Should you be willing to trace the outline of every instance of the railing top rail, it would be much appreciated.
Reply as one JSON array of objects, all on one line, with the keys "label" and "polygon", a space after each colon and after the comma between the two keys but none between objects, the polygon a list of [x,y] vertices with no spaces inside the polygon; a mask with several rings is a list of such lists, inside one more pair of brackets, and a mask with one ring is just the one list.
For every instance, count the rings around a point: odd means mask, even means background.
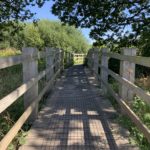
[{"label": "railing top rail", "polygon": [[75,55],[83,55],[83,56],[87,54],[81,53],[72,53]]},{"label": "railing top rail", "polygon": [[52,50],[51,52],[47,53],[44,51],[38,52],[38,54],[36,55],[27,55],[25,56],[21,54],[21,55],[14,56],[4,57],[0,57],[0,69],[2,69],[16,65],[21,63],[27,61],[34,59],[40,59],[46,57],[50,55],[53,55],[54,51],[55,53],[56,54],[61,52],[61,49],[60,51],[56,51]]},{"label": "railing top rail", "polygon": [[106,53],[107,52],[103,53],[103,55],[117,59],[131,62],[137,64],[148,67],[150,67],[150,57],[135,56],[131,56],[119,54],[117,53],[108,52]]},{"label": "railing top rail", "polygon": [[[95,56],[97,56],[97,52],[93,50],[94,51],[90,50],[89,55],[89,57],[88,64],[100,80],[101,82],[101,87],[104,91],[106,93],[111,93],[112,96],[116,99],[124,113],[127,114],[132,121],[144,135],[150,143],[150,130],[141,120],[136,113],[133,112],[129,105],[124,101],[131,100],[132,100],[135,95],[139,96],[142,99],[148,104],[150,104],[150,93],[144,90],[138,86],[134,84],[135,79],[135,64],[141,65],[143,66],[150,67],[150,57],[134,56],[136,53],[136,49],[134,48],[124,48],[122,52],[122,54],[116,53],[108,52],[108,49],[102,49],[101,54],[101,64],[99,64],[99,59],[97,60],[96,61]],[[109,69],[108,65],[109,63],[109,58],[114,58],[120,60],[121,60],[120,65],[120,74],[118,74]],[[108,82],[108,77],[109,75],[119,83],[119,91],[115,92]],[[96,72],[99,68],[100,70],[100,77],[98,72]],[[97,69],[92,69],[95,68]],[[130,90],[125,90],[128,89]]]},{"label": "railing top rail", "polygon": [[[24,94],[29,94],[25,92],[29,92],[31,93],[24,101],[25,103],[27,99],[29,103],[28,103],[26,108],[23,114],[22,115],[16,122],[13,126],[3,138],[0,142],[0,149],[6,149],[17,133],[21,128],[22,126],[32,113],[35,109],[36,111],[38,107],[38,105],[36,105],[41,99],[47,90],[52,87],[52,84],[62,69],[63,71],[64,64],[63,62],[64,56],[61,49],[46,48],[45,51],[38,52],[37,49],[33,48],[24,48],[22,54],[20,55],[0,58],[0,69],[1,69],[22,63],[23,63],[22,72],[23,70],[23,77],[24,81],[23,81],[22,85],[21,85],[13,91],[11,92],[0,100],[0,114],[4,111],[10,106],[20,97]],[[37,59],[42,59],[40,58],[45,58],[46,60],[45,61],[46,69],[38,73],[38,70]],[[38,92],[38,81],[44,77],[46,76],[47,83],[43,89],[39,94]],[[47,76],[51,76],[48,79]],[[30,92],[32,91],[32,88],[34,92]],[[35,96],[34,94],[35,91]]]}]

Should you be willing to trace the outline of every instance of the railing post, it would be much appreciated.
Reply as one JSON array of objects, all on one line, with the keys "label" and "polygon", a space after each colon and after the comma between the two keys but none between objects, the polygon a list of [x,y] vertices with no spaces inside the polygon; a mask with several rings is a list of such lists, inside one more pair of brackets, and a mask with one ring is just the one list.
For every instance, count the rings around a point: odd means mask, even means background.
[{"label": "railing post", "polygon": [[75,53],[72,53],[72,58],[73,56],[72,60],[73,58],[73,63],[77,62],[76,61],[76,58]]},{"label": "railing post", "polygon": [[[120,64],[120,75],[124,78],[133,83],[134,83],[135,79],[135,64],[127,61],[122,61],[121,59]],[[122,98],[122,99],[127,100],[132,100],[133,98],[133,92],[126,87],[127,86],[121,85],[120,84],[120,89],[119,93]],[[134,48],[123,48],[121,52],[123,56],[124,55],[135,56],[136,54],[136,49]]]},{"label": "railing post", "polygon": [[53,67],[53,73],[55,74],[57,70],[57,62],[56,64],[57,60],[57,56],[56,58],[57,54],[57,49],[55,47],[53,54],[53,62],[52,62],[54,66]]},{"label": "railing post", "polygon": [[71,65],[72,55],[69,51],[69,65]]},{"label": "railing post", "polygon": [[66,52],[66,62],[68,68],[69,65],[69,52]]},{"label": "railing post", "polygon": [[[28,82],[31,78],[38,76],[38,62],[37,60],[39,59],[35,59],[33,58],[32,60],[23,62],[23,81],[24,83]],[[24,95],[24,108],[26,109],[38,95],[38,83],[34,84]],[[36,48],[23,48],[22,51],[23,56],[29,55],[32,56],[38,56],[38,52]],[[37,116],[38,112],[38,102],[32,112],[31,116],[29,118],[29,122],[31,122],[35,120]]]},{"label": "railing post", "polygon": [[62,57],[62,53],[61,55],[62,51],[61,49],[58,49],[58,62],[59,60],[58,65],[58,69],[59,71],[59,68],[61,73],[62,60],[61,61]]},{"label": "railing post", "polygon": [[95,74],[97,75],[98,74],[98,70],[99,60],[99,49],[95,48],[94,51],[93,60],[94,62],[93,66],[94,64],[93,69]]},{"label": "railing post", "polygon": [[87,64],[91,71],[92,67],[92,61],[93,63],[92,54],[92,50],[91,48],[88,52],[87,59]]},{"label": "railing post", "polygon": [[55,59],[56,66],[55,69],[56,67],[55,72],[57,72],[58,71],[60,62],[59,61],[59,54],[60,56],[59,50],[60,49],[56,48]]},{"label": "railing post", "polygon": [[104,83],[106,83],[107,85],[108,81],[108,72],[102,67],[108,68],[108,63],[109,57],[103,54],[109,51],[108,50],[107,48],[102,48],[101,51],[102,51],[101,62],[101,67],[102,65],[101,72],[101,87],[103,90],[105,95],[106,93],[107,95],[107,89]]},{"label": "railing post", "polygon": [[61,62],[62,72],[64,69],[64,50],[61,50]]}]

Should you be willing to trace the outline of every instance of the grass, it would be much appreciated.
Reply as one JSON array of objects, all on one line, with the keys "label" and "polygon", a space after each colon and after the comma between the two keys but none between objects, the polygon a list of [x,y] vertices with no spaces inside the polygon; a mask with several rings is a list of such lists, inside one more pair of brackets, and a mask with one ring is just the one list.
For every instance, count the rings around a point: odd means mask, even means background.
[{"label": "grass", "polygon": [[[139,147],[142,150],[149,150],[150,148],[150,144],[144,136],[142,132],[140,132],[138,128],[136,126],[131,120],[128,116],[122,115],[120,115],[118,119],[117,119],[119,123],[129,130],[130,134],[130,139],[128,139],[132,142],[136,143]],[[145,102],[141,99],[139,97],[135,97],[131,104],[131,106],[130,106],[132,109],[139,117],[146,126],[150,129],[150,106],[145,104]]]},{"label": "grass", "polygon": [[6,48],[8,49],[0,50],[0,57],[14,56],[17,55],[21,54],[21,51],[11,48]]},{"label": "grass", "polygon": [[136,82],[134,83],[143,89],[149,92],[150,92],[150,76],[145,77],[138,78],[134,81]]},{"label": "grass", "polygon": [[[20,64],[18,65],[17,65],[3,69],[0,70],[0,99],[2,98],[21,85],[23,81],[22,76],[23,76],[22,71],[22,65]],[[23,100],[23,96],[22,96],[6,110],[1,114],[0,115],[0,141],[5,135],[11,128],[23,113],[24,111]],[[25,137],[27,133],[26,131],[29,130],[29,129],[31,125],[27,123],[25,123],[22,128],[14,139],[11,143],[8,148],[8,150],[13,150],[18,149],[19,146],[25,143]],[[8,49],[6,50],[0,50],[0,57],[4,57],[17,55],[21,54],[21,52],[17,50],[12,49]],[[39,72],[45,69],[45,61],[42,59],[38,61],[38,70]],[[39,94],[41,90],[42,90],[46,83],[46,78],[44,77],[38,82],[39,88]],[[42,98],[42,99],[39,105],[39,109],[41,109],[44,101],[45,103],[45,98]]]},{"label": "grass", "polygon": [[[133,142],[137,144],[141,150],[149,150],[150,148],[150,144],[144,136],[138,129],[134,123],[131,120],[128,116],[120,114],[117,120],[120,124],[129,130],[130,134],[130,142]],[[142,121],[150,130],[150,105],[146,104],[142,99],[136,96],[135,96],[133,100],[130,104],[130,107]],[[111,78],[109,79],[109,83],[114,90],[114,91],[118,93],[119,89],[119,84]],[[110,100],[115,109],[117,109],[118,111],[119,105],[114,98],[111,97],[111,98],[108,97]],[[137,82],[136,83],[136,84],[143,87],[143,89],[149,90],[149,88],[147,88],[144,86],[145,85],[136,81],[140,80],[139,79],[135,81]]]}]

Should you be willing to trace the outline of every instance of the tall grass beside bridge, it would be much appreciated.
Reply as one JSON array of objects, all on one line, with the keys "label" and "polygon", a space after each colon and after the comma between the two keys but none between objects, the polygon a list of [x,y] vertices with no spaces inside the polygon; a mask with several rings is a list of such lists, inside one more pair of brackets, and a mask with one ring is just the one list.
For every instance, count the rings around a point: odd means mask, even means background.
[{"label": "tall grass beside bridge", "polygon": [[[18,65],[17,65],[3,69],[0,70],[0,99],[7,95],[9,93],[14,90],[21,85],[23,81],[22,76],[22,65],[20,64]],[[11,128],[24,111],[23,98],[23,96],[22,96],[13,104],[5,111],[1,114],[0,115],[0,141],[4,136]],[[14,150],[18,148],[21,145],[25,143],[25,137],[27,133],[26,131],[28,131],[30,127],[30,124],[26,123],[23,127],[22,129],[17,135],[10,145],[9,144],[8,150]],[[9,48],[9,49],[4,50],[0,50],[0,57],[5,57],[9,56],[20,55],[21,53],[21,51]],[[41,71],[45,69],[45,61],[43,60],[39,60],[38,63],[38,70]],[[39,82],[39,91],[41,91],[45,84],[45,78],[42,78]],[[40,103],[39,108],[40,109],[44,101],[44,97],[43,99]]]},{"label": "tall grass beside bridge", "polygon": [[[148,150],[150,149],[150,145],[144,136],[138,129],[131,120],[130,118],[125,115],[120,114],[117,119],[116,121],[117,121],[123,126],[129,130],[131,136],[129,140],[132,142],[137,144],[141,150]],[[146,104],[142,99],[136,96],[135,96],[133,100],[134,101],[130,101],[130,107],[138,116],[146,126],[150,129],[150,105]],[[145,78],[143,77],[139,77],[141,78],[137,78],[135,82],[136,85],[140,86],[140,87],[148,92],[150,92],[150,84],[148,84],[149,82],[147,81],[146,85],[144,81],[149,79],[149,77]],[[110,85],[117,94],[119,91],[119,83],[112,78],[109,78],[109,83]],[[119,106],[115,99],[111,97],[110,98],[108,97],[113,105],[116,110],[117,108],[117,111],[121,111],[122,110],[118,109],[119,107]]]}]

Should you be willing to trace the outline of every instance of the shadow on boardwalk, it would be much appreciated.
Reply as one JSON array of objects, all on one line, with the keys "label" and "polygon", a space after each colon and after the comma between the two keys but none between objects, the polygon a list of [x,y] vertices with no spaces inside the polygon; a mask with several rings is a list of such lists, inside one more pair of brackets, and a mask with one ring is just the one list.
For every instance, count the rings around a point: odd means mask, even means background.
[{"label": "shadow on boardwalk", "polygon": [[117,115],[116,111],[112,107],[108,100],[103,97],[95,79],[90,73],[89,71],[82,66],[73,66],[67,70],[65,74],[57,82],[53,93],[48,99],[45,107],[43,108],[28,135],[26,144],[19,149],[24,150],[81,150],[98,150],[102,149],[106,150],[109,149],[114,150],[121,149],[138,149],[128,143],[128,132],[122,128],[114,121]]}]

